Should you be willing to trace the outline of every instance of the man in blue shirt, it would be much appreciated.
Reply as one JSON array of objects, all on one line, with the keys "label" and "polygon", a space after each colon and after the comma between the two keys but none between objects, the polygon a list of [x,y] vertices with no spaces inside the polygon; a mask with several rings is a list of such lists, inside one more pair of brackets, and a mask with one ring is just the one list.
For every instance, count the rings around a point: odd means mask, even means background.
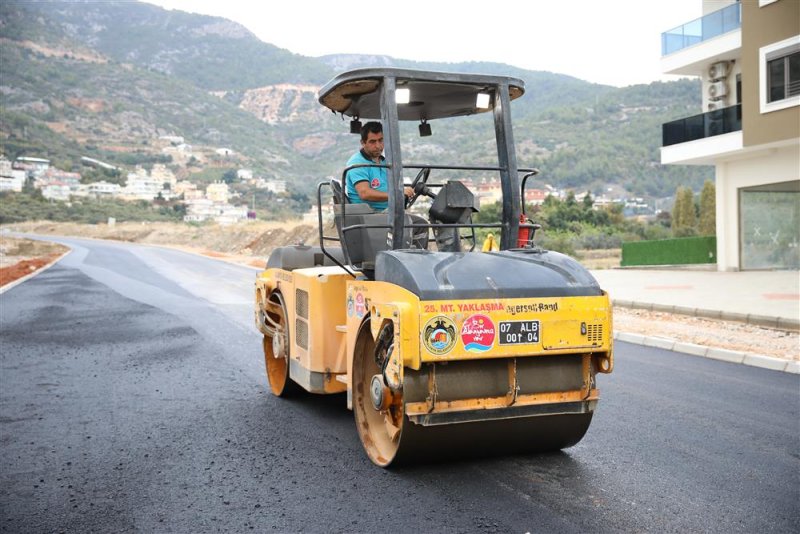
[{"label": "man in blue shirt", "polygon": [[[348,171],[346,179],[346,193],[351,203],[367,203],[376,211],[386,210],[388,206],[388,169],[384,167],[362,167]],[[384,140],[381,123],[373,121],[365,123],[361,130],[361,150],[353,155],[348,161],[346,166],[361,164],[382,164],[385,159],[382,154],[384,149]],[[413,190],[406,186],[403,193],[408,197],[413,196]]]}]

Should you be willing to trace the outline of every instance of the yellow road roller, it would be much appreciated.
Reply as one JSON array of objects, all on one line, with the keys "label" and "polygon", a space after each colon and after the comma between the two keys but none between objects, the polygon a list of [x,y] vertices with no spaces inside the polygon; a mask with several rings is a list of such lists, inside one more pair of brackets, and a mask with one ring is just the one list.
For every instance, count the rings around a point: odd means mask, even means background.
[{"label": "yellow road roller", "polygon": [[[371,67],[344,72],[320,89],[319,103],[349,121],[350,133],[360,133],[363,121],[380,121],[384,140],[383,158],[349,165],[337,177],[319,182],[317,193],[320,245],[275,248],[255,282],[255,323],[262,335],[269,388],[277,397],[304,391],[321,394],[346,393],[347,407],[353,411],[358,434],[369,459],[379,466],[467,454],[521,453],[558,450],[578,443],[587,431],[599,398],[595,375],[612,372],[612,312],[608,295],[586,269],[566,255],[542,249],[533,241],[537,226],[524,215],[525,182],[539,171],[517,166],[510,112],[511,101],[524,95],[524,81],[512,77]],[[347,173],[363,167],[375,167],[389,178],[385,210],[352,196]],[[499,221],[475,223],[473,219],[487,190],[499,194]],[[485,129],[484,141],[458,157],[462,136],[460,128]],[[424,141],[433,134],[441,135],[445,150]],[[415,163],[412,158],[434,159],[429,163]]]}]

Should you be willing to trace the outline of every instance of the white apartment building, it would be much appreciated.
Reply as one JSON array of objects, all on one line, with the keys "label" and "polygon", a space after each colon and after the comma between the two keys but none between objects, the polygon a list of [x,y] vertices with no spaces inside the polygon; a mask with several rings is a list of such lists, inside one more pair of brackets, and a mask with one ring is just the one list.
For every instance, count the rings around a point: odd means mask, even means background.
[{"label": "white apartment building", "polygon": [[718,270],[727,271],[762,269],[800,269],[800,0],[702,0],[702,17],[663,33],[661,68],[663,73],[696,76],[702,80],[703,108],[699,114],[664,124],[661,163],[666,164],[715,165],[717,246]]},{"label": "white apartment building", "polygon": [[189,222],[203,222],[211,219],[220,224],[233,224],[247,219],[247,206],[233,206],[229,204],[215,202],[210,199],[209,198],[186,201],[187,213],[184,217],[184,221]]},{"label": "white apartment building", "polygon": [[164,199],[168,199],[172,197],[171,191],[164,189],[165,177],[157,171],[155,176],[148,173],[147,170],[141,167],[137,167],[136,171],[128,174],[125,187],[120,190],[120,197],[126,200],[146,200],[150,201],[157,198],[160,193]]},{"label": "white apartment building", "polygon": [[86,186],[87,195],[96,198],[111,198],[115,197],[120,193],[121,187],[119,184],[110,183],[105,181],[92,182]]},{"label": "white apartment building", "polygon": [[11,161],[0,155],[0,191],[6,191],[21,192],[25,183],[26,177],[25,171],[13,169]]},{"label": "white apartment building", "polygon": [[41,158],[29,157],[16,157],[16,162],[21,165],[26,167],[34,173],[44,172],[49,168],[50,164],[50,160],[45,159]]},{"label": "white apartment building", "polygon": [[4,191],[21,192],[24,186],[26,178],[25,171],[13,170],[9,176],[0,175],[0,191]]},{"label": "white apartment building", "polygon": [[168,184],[170,190],[174,189],[177,182],[177,179],[174,173],[164,164],[154,164],[150,172],[151,178],[162,181],[162,185]]},{"label": "white apartment building", "polygon": [[41,192],[43,197],[50,200],[64,201],[68,201],[73,191],[70,186],[70,185],[58,182],[52,182],[41,187]]},{"label": "white apartment building", "polygon": [[204,192],[198,189],[196,184],[185,180],[178,181],[173,189],[174,194],[178,197],[182,195],[185,201],[193,200],[205,198]]},{"label": "white apartment building", "polygon": [[213,202],[220,203],[227,203],[230,196],[229,186],[223,182],[216,182],[208,185],[206,189],[206,197]]}]

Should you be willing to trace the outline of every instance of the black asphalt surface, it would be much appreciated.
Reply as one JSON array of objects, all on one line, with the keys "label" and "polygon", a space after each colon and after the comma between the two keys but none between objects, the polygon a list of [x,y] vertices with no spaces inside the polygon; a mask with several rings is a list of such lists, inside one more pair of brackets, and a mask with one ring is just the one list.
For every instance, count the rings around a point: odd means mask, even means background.
[{"label": "black asphalt surface", "polygon": [[[589,432],[580,445],[556,454],[502,457],[383,470],[372,465],[363,452],[343,396],[303,396],[288,400],[271,397],[264,374],[259,335],[252,324],[251,294],[255,270],[164,249],[63,238],[75,250],[54,267],[0,295],[0,528],[1,532],[495,532],[798,532],[800,519],[800,377],[618,342],[615,373],[598,377],[602,400]],[[442,447],[457,449],[460,443],[442,443]]]}]

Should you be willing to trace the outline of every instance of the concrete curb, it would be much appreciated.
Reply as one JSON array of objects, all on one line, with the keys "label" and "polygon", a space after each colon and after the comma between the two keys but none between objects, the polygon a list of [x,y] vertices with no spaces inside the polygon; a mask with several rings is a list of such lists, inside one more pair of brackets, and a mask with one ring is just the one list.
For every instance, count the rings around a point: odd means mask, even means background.
[{"label": "concrete curb", "polygon": [[625,308],[640,309],[650,311],[670,313],[705,318],[739,322],[759,326],[783,330],[800,331],[800,320],[785,317],[769,316],[754,314],[739,313],[690,307],[623,300],[612,300],[613,305]]},{"label": "concrete curb", "polygon": [[615,332],[613,339],[634,344],[659,348],[676,352],[734,363],[742,364],[771,370],[791,373],[800,375],[800,361],[786,360],[769,356],[719,348],[710,347],[678,341],[672,339],[624,332]]},{"label": "concrete curb", "polygon": [[0,288],[0,294],[2,294],[16,286],[41,273],[48,269],[60,261],[65,257],[73,251],[70,249],[55,259],[51,262],[34,271],[29,274],[22,277],[1,287]]}]

